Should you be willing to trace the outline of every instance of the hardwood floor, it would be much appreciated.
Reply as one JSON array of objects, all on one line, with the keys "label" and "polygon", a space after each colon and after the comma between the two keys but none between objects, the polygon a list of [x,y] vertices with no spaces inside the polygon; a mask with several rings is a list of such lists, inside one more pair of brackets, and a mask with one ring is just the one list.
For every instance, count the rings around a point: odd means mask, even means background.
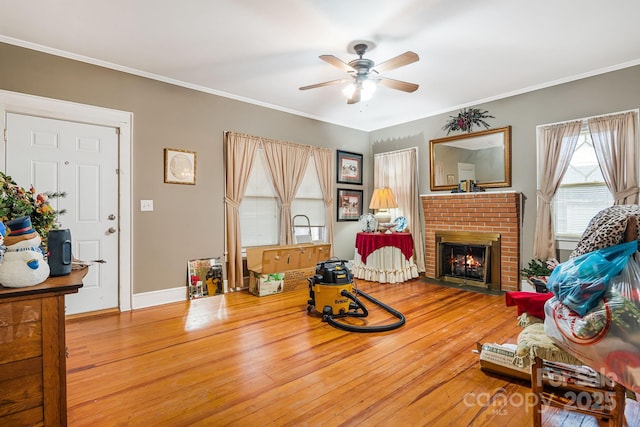
[{"label": "hardwood floor", "polygon": [[[358,281],[358,287],[404,314],[407,320],[403,328],[383,333],[352,333],[333,328],[316,315],[307,314],[308,290],[302,289],[263,298],[240,292],[124,313],[67,320],[69,426],[203,425],[258,426],[532,426],[530,409],[524,400],[531,397],[528,384],[480,371],[475,342],[514,342],[521,329],[516,325],[516,307],[506,307],[503,298],[415,281],[392,285]],[[598,426],[595,418],[546,408],[543,417],[543,426]],[[364,320],[369,324],[393,323],[397,319],[365,300],[370,315]],[[629,426],[640,426],[640,409],[635,401],[628,400],[626,415]]]}]

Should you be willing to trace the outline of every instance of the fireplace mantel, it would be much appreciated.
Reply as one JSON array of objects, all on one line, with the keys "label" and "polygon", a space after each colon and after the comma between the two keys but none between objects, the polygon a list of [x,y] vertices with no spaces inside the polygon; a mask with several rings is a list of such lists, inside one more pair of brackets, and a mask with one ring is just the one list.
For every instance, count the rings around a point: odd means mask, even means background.
[{"label": "fireplace mantel", "polygon": [[479,195],[497,195],[514,194],[519,196],[522,193],[512,190],[497,190],[495,191],[487,191],[465,192],[455,193],[447,192],[443,192],[423,194],[420,195],[421,198],[430,197],[473,197]]},{"label": "fireplace mantel", "polygon": [[500,290],[505,291],[516,291],[519,287],[521,203],[521,193],[514,191],[493,191],[489,192],[457,193],[434,193],[421,196],[424,211],[425,225],[425,264],[427,277],[436,278],[436,232],[454,231],[496,233],[500,235]]}]

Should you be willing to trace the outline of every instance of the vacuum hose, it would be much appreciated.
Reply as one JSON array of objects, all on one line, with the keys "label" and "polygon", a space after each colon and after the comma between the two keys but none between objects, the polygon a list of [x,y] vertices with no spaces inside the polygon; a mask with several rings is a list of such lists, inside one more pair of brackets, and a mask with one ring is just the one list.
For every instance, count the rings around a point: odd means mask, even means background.
[{"label": "vacuum hose", "polygon": [[341,295],[347,297],[355,303],[355,306],[351,306],[350,308],[363,310],[363,314],[351,311],[337,315],[329,314],[322,317],[331,325],[337,328],[352,332],[382,332],[396,329],[404,325],[406,320],[403,314],[359,289],[356,294],[362,295],[371,302],[379,306],[391,314],[399,319],[397,322],[385,325],[363,326],[351,325],[336,321],[335,318],[350,317],[365,317],[369,314],[366,308],[355,295],[346,290],[342,290]]}]

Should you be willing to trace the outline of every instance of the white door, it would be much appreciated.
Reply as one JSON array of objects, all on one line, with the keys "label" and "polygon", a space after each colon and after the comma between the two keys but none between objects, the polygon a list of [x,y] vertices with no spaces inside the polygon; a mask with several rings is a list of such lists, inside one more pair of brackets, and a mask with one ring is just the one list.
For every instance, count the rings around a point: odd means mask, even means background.
[{"label": "white door", "polygon": [[63,209],[67,212],[59,216],[60,228],[70,229],[72,240],[72,256],[83,261],[102,260],[106,262],[91,265],[79,293],[66,296],[66,314],[75,314],[118,307],[119,298],[118,267],[118,136],[116,128],[72,122],[12,113],[7,113],[6,173],[12,177],[19,186],[28,187],[32,184],[37,192],[67,192],[66,197],[53,199],[51,205],[58,210]]},{"label": "white door", "polygon": [[458,166],[458,176],[460,181],[465,180],[475,180],[475,164],[461,163],[459,161]]}]

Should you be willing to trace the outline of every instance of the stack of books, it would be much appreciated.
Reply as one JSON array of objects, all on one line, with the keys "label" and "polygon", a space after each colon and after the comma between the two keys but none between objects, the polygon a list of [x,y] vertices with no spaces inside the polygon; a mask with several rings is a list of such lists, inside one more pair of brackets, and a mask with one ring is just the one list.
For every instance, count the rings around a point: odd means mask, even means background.
[{"label": "stack of books", "polygon": [[605,376],[600,374],[588,366],[581,366],[566,364],[544,360],[543,363],[543,380],[550,382],[557,386],[564,385],[572,385],[601,388],[605,386],[612,387],[615,385],[613,381]]},{"label": "stack of books", "polygon": [[496,373],[508,376],[527,380],[531,380],[531,371],[530,367],[523,368],[518,366],[513,363],[515,356],[516,345],[512,344],[497,344],[488,344],[478,345],[480,353],[480,366],[482,370]]},{"label": "stack of books", "polygon": [[[601,388],[606,387],[612,387],[616,384],[610,379],[587,366],[579,366],[544,360],[542,372],[544,383],[550,383],[557,387],[566,386],[577,386]],[[482,370],[497,373],[508,376],[527,380],[531,380],[531,370],[530,366],[523,368],[514,364],[516,346],[512,344],[494,344],[478,344],[478,350],[480,353],[480,366]]]}]

